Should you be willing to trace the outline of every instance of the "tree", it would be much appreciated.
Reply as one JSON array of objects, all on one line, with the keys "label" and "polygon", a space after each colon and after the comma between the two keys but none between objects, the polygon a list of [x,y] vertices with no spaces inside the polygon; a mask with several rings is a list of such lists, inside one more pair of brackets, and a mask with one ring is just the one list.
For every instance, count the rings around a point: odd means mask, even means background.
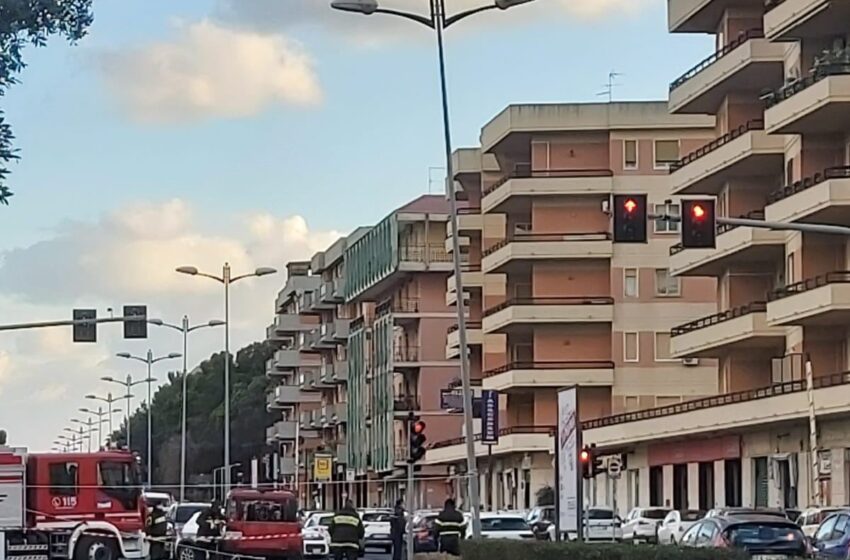
[{"label": "tree", "polygon": [[[26,66],[22,56],[23,49],[28,43],[37,47],[44,46],[51,35],[60,35],[74,43],[84,36],[93,20],[91,6],[93,0],[1,0],[0,5],[0,98],[4,95],[9,87],[18,82],[17,76]],[[4,113],[0,109],[0,204],[7,205],[12,194],[6,182],[9,172],[8,166],[19,157],[14,144],[14,135],[10,126],[5,119]]]},{"label": "tree", "polygon": [[547,485],[537,490],[536,495],[535,494],[537,506],[551,506],[555,504],[555,499],[554,490],[551,486]]}]

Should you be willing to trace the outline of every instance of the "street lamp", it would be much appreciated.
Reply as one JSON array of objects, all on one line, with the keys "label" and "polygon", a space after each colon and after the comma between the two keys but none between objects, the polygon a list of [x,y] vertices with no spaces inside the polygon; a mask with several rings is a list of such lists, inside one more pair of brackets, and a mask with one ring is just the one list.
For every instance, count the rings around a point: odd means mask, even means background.
[{"label": "street lamp", "polygon": [[86,421],[84,421],[74,418],[70,420],[71,422],[79,425],[80,442],[84,434],[87,439],[88,452],[91,453],[92,449],[92,441],[91,443],[92,432],[96,430],[92,427],[92,423],[91,416],[89,416]]},{"label": "street lamp", "polygon": [[230,299],[229,292],[231,283],[250,277],[260,277],[275,274],[277,270],[270,267],[257,267],[253,273],[248,273],[232,277],[230,264],[226,262],[223,266],[222,275],[218,276],[212,274],[201,272],[195,266],[183,266],[176,268],[176,272],[192,276],[199,276],[211,279],[223,284],[224,288],[225,340],[224,399],[224,442],[225,492],[229,491],[230,487],[230,354],[229,346],[230,342]]},{"label": "street lamp", "polygon": [[199,329],[211,327],[222,326],[226,322],[219,320],[211,320],[206,323],[190,326],[188,316],[184,315],[181,324],[177,325],[164,322],[160,319],[154,319],[147,321],[154,325],[171,328],[182,333],[183,339],[183,355],[182,394],[181,429],[181,460],[180,483],[180,502],[185,502],[186,463],[187,459],[187,382],[188,372],[187,368],[188,340],[188,334]]},{"label": "street lamp", "polygon": [[[436,32],[441,93],[444,143],[447,177],[447,193],[449,197],[455,290],[458,295],[457,314],[464,415],[466,442],[467,467],[473,534],[475,538],[480,538],[480,506],[479,483],[473,437],[472,400],[465,313],[461,270],[457,207],[455,199],[451,136],[443,35],[444,29],[474,14],[495,9],[505,10],[523,4],[529,3],[534,0],[494,0],[491,4],[467,10],[451,16],[446,15],[445,0],[430,0],[430,17],[396,10],[380,8],[377,0],[333,0],[331,7],[338,10],[369,15],[380,13],[402,17],[424,25]],[[412,554],[412,547],[409,543],[408,553]]]},{"label": "street lamp", "polygon": [[[78,411],[92,415],[96,415],[98,419],[98,435],[99,439],[98,444],[98,448],[104,442],[103,429],[104,417],[108,417],[109,423],[111,426],[111,414],[114,412],[121,412],[120,408],[114,410],[110,407],[109,411],[104,411],[101,406],[96,410],[90,409],[82,406]],[[111,427],[110,429],[110,435],[111,433]]]},{"label": "street lamp", "polygon": [[128,374],[125,380],[116,379],[110,376],[101,377],[102,381],[113,383],[123,386],[127,390],[124,397],[127,401],[125,416],[126,428],[127,449],[132,452],[131,441],[131,425],[130,427],[132,408],[132,399],[134,395],[131,394],[131,388],[142,383],[155,383],[157,379],[149,376],[145,379],[133,380],[131,375]]},{"label": "street lamp", "polygon": [[[136,356],[126,352],[116,354],[117,357],[139,361],[147,365],[147,433],[147,487],[151,488],[152,478],[152,404],[151,387],[154,380],[151,376],[152,365],[158,362],[169,359],[175,359],[181,357],[181,353],[172,353],[162,356],[154,358],[153,351],[149,349],[145,357]],[[128,433],[130,428],[128,424]]]},{"label": "street lamp", "polygon": [[113,403],[127,397],[113,397],[111,391],[106,397],[102,397],[94,394],[89,394],[84,397],[87,399],[94,400],[103,402],[107,404],[108,408],[107,414],[110,438],[114,432],[112,416],[117,412],[121,412],[121,408],[113,409]]},{"label": "street lamp", "polygon": [[[224,486],[224,478],[225,480],[224,472],[230,473],[232,470],[241,466],[241,462],[236,462],[231,465],[219,467],[214,468],[212,472],[213,476],[213,484],[214,500],[216,494],[218,485],[217,482],[217,473],[222,471],[222,486]],[[224,502],[227,495],[227,491],[223,491],[222,502]],[[227,476],[228,480],[231,477]]]}]

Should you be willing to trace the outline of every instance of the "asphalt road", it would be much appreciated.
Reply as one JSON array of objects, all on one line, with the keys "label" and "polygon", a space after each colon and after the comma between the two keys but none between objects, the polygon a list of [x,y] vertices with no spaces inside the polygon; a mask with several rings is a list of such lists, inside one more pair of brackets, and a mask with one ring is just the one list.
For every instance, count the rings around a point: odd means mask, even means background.
[{"label": "asphalt road", "polygon": [[367,548],[365,556],[363,560],[390,560],[393,556],[390,554],[386,554],[379,549]]}]

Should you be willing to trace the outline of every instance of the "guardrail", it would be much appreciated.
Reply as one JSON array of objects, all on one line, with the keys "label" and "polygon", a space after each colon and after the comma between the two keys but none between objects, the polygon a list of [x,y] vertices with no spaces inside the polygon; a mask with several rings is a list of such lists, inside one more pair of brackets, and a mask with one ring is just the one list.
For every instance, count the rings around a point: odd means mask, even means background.
[{"label": "guardrail", "polygon": [[752,302],[752,303],[727,310],[695,320],[675,327],[670,331],[671,337],[679,336],[728,321],[732,319],[748,315],[759,312],[766,312],[766,302]]},{"label": "guardrail", "polygon": [[764,33],[762,29],[751,29],[740,33],[737,37],[709,56],[704,59],[671,83],[669,87],[670,92],[679,87],[703,71],[707,68],[751,39],[764,38]]},{"label": "guardrail", "polygon": [[773,291],[768,294],[768,301],[773,301],[822,287],[831,284],[850,283],[850,271],[835,271],[798,282],[790,284]]},{"label": "guardrail", "polygon": [[569,232],[565,233],[551,232],[532,232],[528,233],[517,233],[513,234],[491,246],[482,252],[482,257],[486,257],[511,243],[534,242],[559,242],[563,241],[574,242],[607,241],[612,239],[610,232]]},{"label": "guardrail", "polygon": [[613,369],[616,365],[611,361],[514,361],[499,367],[484,371],[482,375],[486,378],[514,370],[560,370],[564,369],[568,370],[573,369]]},{"label": "guardrail", "polygon": [[835,166],[827,168],[820,172],[773,191],[768,196],[768,203],[771,204],[791,196],[828,180],[846,178],[850,178],[850,166]]},{"label": "guardrail", "polygon": [[500,304],[490,308],[484,312],[484,316],[488,316],[510,307],[518,305],[613,305],[614,299],[609,296],[562,296],[560,297],[523,297],[511,298]]},{"label": "guardrail", "polygon": [[521,164],[516,164],[513,170],[498,181],[484,190],[482,195],[487,196],[512,179],[521,178],[560,178],[603,177],[612,177],[614,172],[610,169],[601,169],[597,168],[581,169],[532,169],[531,163],[523,163]]},{"label": "guardrail", "polygon": [[716,150],[743,135],[751,131],[764,129],[764,121],[761,119],[751,119],[745,123],[731,130],[725,134],[711,141],[669,165],[669,172],[672,173]]}]

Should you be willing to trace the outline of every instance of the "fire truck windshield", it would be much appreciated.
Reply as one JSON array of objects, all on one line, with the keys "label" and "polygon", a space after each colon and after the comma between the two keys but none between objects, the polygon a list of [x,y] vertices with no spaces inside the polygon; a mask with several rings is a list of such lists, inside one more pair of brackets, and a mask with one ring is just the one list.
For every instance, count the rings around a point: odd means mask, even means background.
[{"label": "fire truck windshield", "polygon": [[98,464],[98,481],[102,491],[110,497],[120,502],[126,510],[135,510],[138,506],[138,501],[141,493],[140,484],[140,476],[137,465],[132,462],[103,461]]}]

